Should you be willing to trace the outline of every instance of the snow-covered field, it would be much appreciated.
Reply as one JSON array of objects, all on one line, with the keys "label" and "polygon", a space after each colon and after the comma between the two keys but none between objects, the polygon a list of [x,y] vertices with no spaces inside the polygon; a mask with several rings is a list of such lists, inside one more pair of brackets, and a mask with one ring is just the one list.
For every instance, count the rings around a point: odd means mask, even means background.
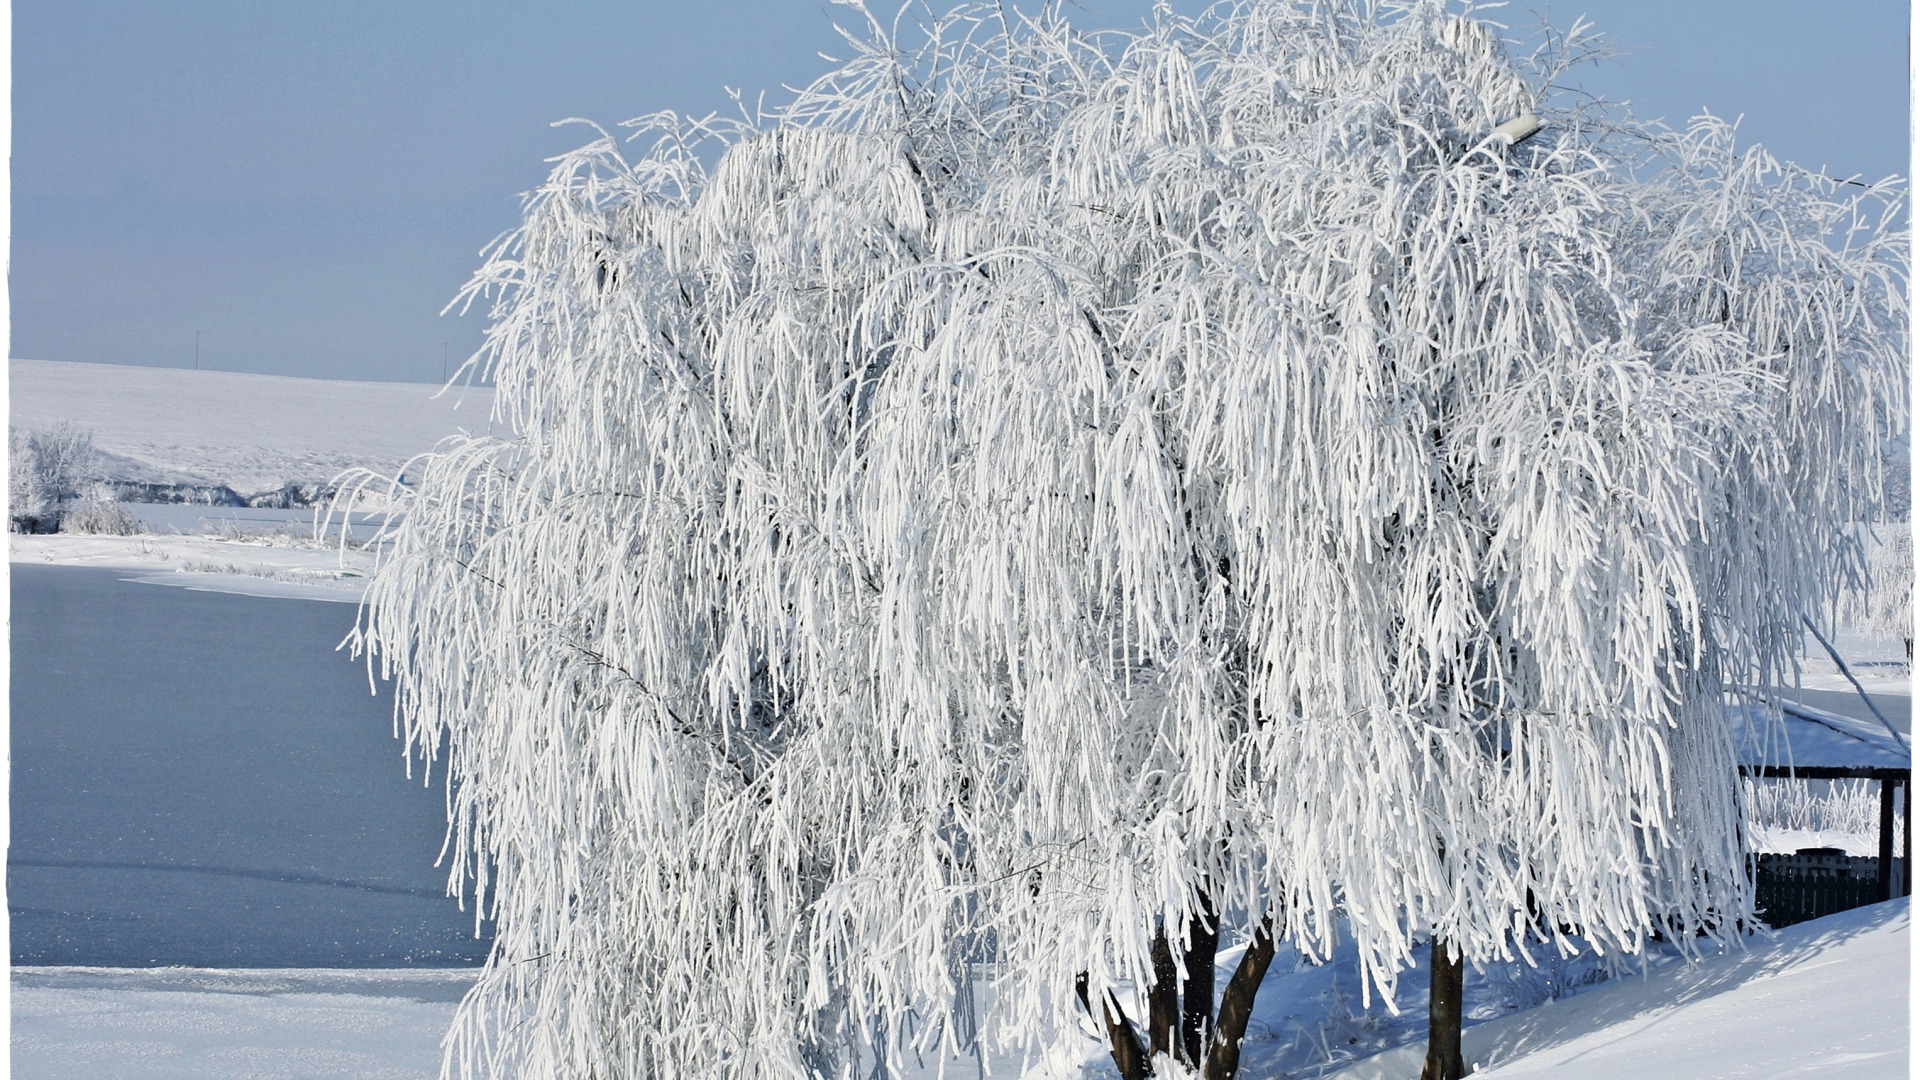
[{"label": "snow-covered field", "polygon": [[[11,359],[9,424],[26,430],[71,421],[91,431],[105,478],[150,483],[224,485],[244,495],[292,484],[324,484],[348,468],[366,468],[390,477],[449,434],[490,431],[491,388],[442,388],[423,384],[330,381],[239,373]],[[368,551],[338,549],[338,530],[316,539],[312,512],[197,506],[128,504],[143,534],[135,537],[69,535],[9,536],[10,560],[51,565],[93,566],[125,571],[143,581],[256,595],[358,601],[374,559]],[[374,524],[362,514],[348,538],[364,540]]]},{"label": "snow-covered field", "polygon": [[361,466],[394,475],[406,461],[460,430],[488,432],[494,395],[489,388],[455,388],[443,393],[437,385],[336,381],[240,373],[14,359],[9,362],[10,426],[41,429],[66,420],[92,430],[107,478],[158,483],[225,484],[244,494],[277,488],[288,483],[324,483],[345,469]]},{"label": "snow-covered field", "polygon": [[[1910,902],[1902,899],[1796,925],[1738,951],[1692,963],[1664,957],[1650,971],[1573,989],[1578,993],[1474,1023],[1464,1034],[1467,1057],[1487,1080],[1543,1076],[1564,1080],[1711,1080],[1754,1077],[1896,1080],[1908,1076]],[[287,1078],[432,1077],[437,1072],[440,1039],[470,972],[213,971],[40,968],[13,970],[13,1075],[19,1080],[282,1077]],[[1248,1047],[1248,1080],[1313,1076],[1353,1080],[1413,1080],[1420,1071],[1425,1018],[1417,1005],[1392,1018],[1379,1007],[1320,1030],[1313,1041],[1276,1027],[1283,1017],[1321,1008],[1328,979],[1270,978],[1258,1011],[1260,1041]],[[1099,1047],[1088,1037],[1084,1062],[1102,1072]],[[947,1064],[947,1076],[972,1077],[972,1060]],[[1015,1075],[1015,1059],[990,1062],[993,1076]],[[1384,1037],[1393,1044],[1363,1058],[1354,1050]]]}]

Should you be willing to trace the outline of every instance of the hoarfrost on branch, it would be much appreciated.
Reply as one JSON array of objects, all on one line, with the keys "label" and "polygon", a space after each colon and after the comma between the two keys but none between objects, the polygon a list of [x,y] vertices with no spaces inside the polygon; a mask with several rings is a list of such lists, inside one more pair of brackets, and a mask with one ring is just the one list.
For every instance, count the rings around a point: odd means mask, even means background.
[{"label": "hoarfrost on branch", "polygon": [[[482,367],[514,437],[463,439],[426,460],[358,632],[398,683],[405,738],[449,776],[451,874],[498,923],[495,950],[448,1043],[453,1075],[843,1076],[865,1046],[951,1055],[967,1036],[947,1020],[973,962],[991,960],[996,1002],[983,1033],[1046,1068],[1088,1033],[1075,979],[1141,1015],[1156,925],[1181,949],[1203,906],[1218,910],[1223,947],[1261,926],[1313,956],[1350,932],[1374,987],[1390,994],[1420,935],[1443,934],[1474,964],[1582,939],[1630,955],[1653,933],[1728,935],[1750,911],[1722,694],[1765,692],[1791,665],[1798,620],[1862,567],[1853,525],[1876,513],[1880,441],[1905,424],[1906,247],[1896,181],[1851,186],[1777,161],[1709,116],[1678,132],[1544,97],[1578,41],[1512,60],[1496,26],[1437,4],[1244,1],[1121,35],[1080,36],[1051,9],[1029,19],[991,5],[849,33],[852,57],[777,113],[694,121],[658,114],[564,156],[469,287],[494,313]],[[1531,113],[1546,129],[1512,147],[1493,129]]]}]

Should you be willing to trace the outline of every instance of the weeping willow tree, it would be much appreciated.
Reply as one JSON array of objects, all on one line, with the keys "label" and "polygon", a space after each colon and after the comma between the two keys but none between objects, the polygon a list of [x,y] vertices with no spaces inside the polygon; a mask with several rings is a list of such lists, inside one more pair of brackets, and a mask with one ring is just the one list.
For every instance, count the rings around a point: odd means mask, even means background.
[{"label": "weeping willow tree", "polygon": [[[1079,35],[1051,10],[1023,19],[991,5],[849,34],[854,56],[779,112],[726,123],[654,115],[562,158],[469,288],[494,306],[483,364],[512,437],[463,439],[427,459],[364,608],[358,639],[397,680],[405,738],[448,776],[453,880],[498,922],[493,953],[449,1036],[447,1069],[461,1075],[841,1077],[966,1048],[956,1005],[982,970],[995,991],[980,1034],[1042,1074],[1074,1066],[1098,1038],[1124,1076],[1235,1075],[1252,998],[1278,941],[1320,958],[1350,934],[1371,986],[1389,996],[1426,941],[1444,969],[1581,946],[1631,956],[1656,932],[1686,946],[1750,917],[1723,700],[1773,686],[1795,651],[1797,621],[1860,566],[1852,525],[1875,510],[1879,441],[1904,417],[1905,253],[1892,184],[1850,187],[1776,161],[1709,117],[1678,133],[1543,98],[1564,48],[1515,61],[1490,27],[1439,3],[1246,2],[1120,34]],[[1243,945],[1216,1003],[1215,957]]]}]

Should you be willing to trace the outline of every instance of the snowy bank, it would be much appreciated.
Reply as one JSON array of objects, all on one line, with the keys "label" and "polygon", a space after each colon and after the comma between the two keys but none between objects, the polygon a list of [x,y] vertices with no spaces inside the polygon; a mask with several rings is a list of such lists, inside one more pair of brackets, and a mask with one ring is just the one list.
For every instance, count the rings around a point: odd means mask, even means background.
[{"label": "snowy bank", "polygon": [[374,564],[374,554],[363,549],[349,550],[288,536],[147,535],[120,537],[71,534],[8,535],[9,562],[39,565],[91,567],[122,571],[126,580],[245,595],[358,603]]},{"label": "snowy bank", "polygon": [[[1645,975],[1624,977],[1575,996],[1466,1029],[1463,1049],[1477,1076],[1500,1080],[1552,1075],[1557,1080],[1632,1080],[1679,1077],[1695,1080],[1756,1076],[1847,1077],[1851,1080],[1904,1080],[1909,1074],[1909,900],[1904,898],[1796,925],[1738,951],[1692,964],[1672,960]],[[1425,1047],[1416,1041],[1330,1075],[1341,1080],[1411,1080],[1419,1075]]]},{"label": "snowy bank", "polygon": [[366,1080],[437,1077],[440,1039],[450,1024],[455,1005],[475,977],[472,969],[375,971],[158,968],[149,970],[65,967],[12,969],[12,1076],[19,1080],[65,1080],[94,1077],[128,1080],[258,1078]]}]

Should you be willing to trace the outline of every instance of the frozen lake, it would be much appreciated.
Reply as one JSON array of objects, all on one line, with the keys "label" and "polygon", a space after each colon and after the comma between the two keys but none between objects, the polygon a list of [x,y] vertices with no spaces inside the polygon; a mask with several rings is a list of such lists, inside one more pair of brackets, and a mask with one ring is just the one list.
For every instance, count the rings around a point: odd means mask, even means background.
[{"label": "frozen lake", "polygon": [[391,737],[391,696],[370,696],[364,667],[334,650],[355,617],[350,605],[209,593],[126,582],[113,570],[12,564],[11,815],[8,891],[14,965],[262,967],[394,967],[478,964],[486,943],[474,940],[472,917],[445,896],[445,874],[433,866],[443,835],[444,789],[406,780],[398,742]]},{"label": "frozen lake", "polygon": [[324,539],[337,542],[343,525],[352,541],[370,540],[383,524],[384,516],[376,513],[328,514],[310,509],[284,509],[176,504],[122,503],[123,507],[145,532],[159,534],[270,535],[280,531],[304,538],[314,535],[316,524],[324,526]]}]

